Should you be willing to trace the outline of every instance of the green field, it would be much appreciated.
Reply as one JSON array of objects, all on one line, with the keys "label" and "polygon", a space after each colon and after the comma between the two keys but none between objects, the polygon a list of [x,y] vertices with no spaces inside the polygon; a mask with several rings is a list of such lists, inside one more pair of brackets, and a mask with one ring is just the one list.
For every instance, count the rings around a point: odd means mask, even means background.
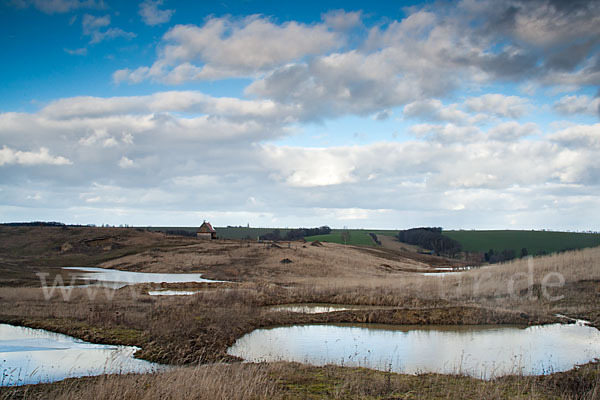
[{"label": "green field", "polygon": [[464,231],[444,231],[443,234],[461,243],[463,250],[474,252],[485,252],[491,249],[495,251],[500,251],[506,249],[514,249],[517,254],[520,254],[522,248],[526,248],[530,255],[556,252],[571,249],[600,246],[600,234],[564,232],[536,231],[501,230],[477,231]]}]

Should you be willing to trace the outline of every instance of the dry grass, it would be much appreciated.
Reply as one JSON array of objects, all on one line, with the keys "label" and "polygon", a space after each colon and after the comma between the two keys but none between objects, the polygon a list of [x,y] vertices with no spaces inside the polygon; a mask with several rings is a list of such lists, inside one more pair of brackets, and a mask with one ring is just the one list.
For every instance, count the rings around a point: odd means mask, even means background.
[{"label": "dry grass", "polygon": [[22,227],[0,226],[0,286],[34,286],[40,283],[35,273],[43,271],[52,272],[57,268],[65,266],[94,266],[102,262],[130,254],[134,254],[154,248],[169,248],[195,242],[191,239],[179,238],[167,240],[163,234],[130,228],[50,227]]},{"label": "dry grass", "polygon": [[239,399],[278,398],[276,382],[271,379],[267,371],[268,366],[238,364],[234,365],[220,364],[218,365],[200,366],[192,368],[179,368],[170,372],[148,374],[108,375],[93,378],[69,379],[57,384],[45,384],[6,390],[0,393],[0,399],[42,399],[53,398],[59,400],[84,399],[106,399],[121,400],[138,399],[142,400],[185,399],[211,399],[220,400]]},{"label": "dry grass", "polygon": [[[354,277],[361,279],[370,279],[374,277],[386,277],[391,273],[398,273],[408,270],[427,270],[428,266],[420,261],[398,255],[394,259],[382,258],[382,252],[370,253],[361,248],[330,243],[324,243],[322,247],[306,245],[301,242],[292,242],[289,246],[273,247],[269,244],[250,242],[220,241],[198,243],[168,250],[152,250],[102,263],[102,267],[147,272],[203,272],[207,278],[223,280],[284,283],[289,284],[304,279],[320,280],[324,278]],[[283,265],[280,261],[287,258],[293,262]]]},{"label": "dry grass", "polygon": [[[87,289],[74,289],[66,302],[58,290],[48,301],[40,288],[0,287],[0,321],[42,328],[72,335],[93,342],[135,345],[143,347],[137,356],[154,361],[176,364],[194,364],[232,360],[224,351],[240,336],[257,328],[277,325],[334,322],[418,323],[424,324],[543,323],[555,321],[554,314],[559,313],[591,320],[600,326],[600,267],[600,247],[533,259],[532,275],[527,260],[491,266],[442,277],[410,273],[405,270],[426,269],[417,261],[390,250],[380,252],[333,244],[318,247],[293,243],[289,248],[274,248],[254,243],[223,241],[201,243],[177,239],[158,246],[153,236],[144,239],[133,234],[117,241],[114,250],[88,249],[75,255],[92,264],[101,257],[105,266],[151,272],[203,272],[208,277],[237,281],[225,284],[198,284],[204,291],[192,296],[149,296],[145,294],[151,285],[124,288],[115,292],[100,290],[92,300]],[[81,398],[93,393],[99,398],[163,398],[176,397],[217,398],[206,393],[235,398],[365,398],[454,398],[458,392],[466,398],[597,398],[597,368],[571,374],[553,376],[553,380],[517,377],[493,382],[483,382],[464,377],[430,375],[418,377],[333,367],[314,368],[285,363],[272,366],[212,365],[155,375],[107,377],[73,380],[47,386],[45,397],[36,388],[5,391],[1,396],[8,396]],[[383,306],[392,306],[398,309],[339,311],[331,314],[309,315],[270,311],[265,305],[311,302]],[[564,276],[564,285],[543,290],[544,279],[550,272]],[[36,260],[22,248],[18,255],[2,254],[5,260]],[[40,257],[60,251],[49,246],[38,253]],[[545,283],[556,284],[558,275],[554,275]],[[205,392],[197,386],[208,386],[214,392]],[[292,259],[292,264],[279,263],[282,258]],[[160,285],[183,288],[185,284]],[[240,385],[231,385],[232,381],[245,382]],[[19,268],[10,265],[11,274]]]},{"label": "dry grass", "polygon": [[189,368],[179,368],[168,372],[142,375],[114,375],[66,380],[58,383],[34,385],[17,388],[0,388],[0,400],[53,398],[64,400],[88,398],[101,399],[260,399],[366,399],[459,399],[597,399],[600,392],[598,365],[591,363],[577,370],[540,377],[509,376],[492,381],[483,381],[464,376],[431,374],[407,375],[357,368],[347,368],[332,366],[316,367],[291,363],[279,362],[258,364],[215,364]]}]

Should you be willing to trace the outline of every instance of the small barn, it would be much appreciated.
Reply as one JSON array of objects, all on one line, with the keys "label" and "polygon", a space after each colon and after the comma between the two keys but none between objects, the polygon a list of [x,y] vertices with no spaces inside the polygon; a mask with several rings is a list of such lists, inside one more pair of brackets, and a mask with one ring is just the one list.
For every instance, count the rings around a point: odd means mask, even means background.
[{"label": "small barn", "polygon": [[197,238],[199,239],[203,239],[207,240],[216,239],[216,230],[212,227],[210,223],[206,221],[204,221],[202,225],[198,228],[197,233]]}]

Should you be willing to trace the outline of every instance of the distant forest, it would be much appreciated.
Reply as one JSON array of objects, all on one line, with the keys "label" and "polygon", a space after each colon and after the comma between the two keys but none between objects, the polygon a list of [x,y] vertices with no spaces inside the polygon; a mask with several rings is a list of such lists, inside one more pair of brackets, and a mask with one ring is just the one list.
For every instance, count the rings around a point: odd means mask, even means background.
[{"label": "distant forest", "polygon": [[[438,255],[442,255],[450,257],[457,257],[462,250],[462,245],[456,240],[442,234],[442,227],[422,227],[420,228],[415,228],[399,231],[397,238],[400,242],[419,246],[425,249],[433,251]],[[491,249],[486,252],[474,252],[480,254],[481,260],[490,263],[497,263],[509,261],[519,257],[527,257],[528,251],[525,247],[518,252],[513,249],[496,250]]]},{"label": "distant forest", "polygon": [[96,227],[92,224],[85,225],[71,224],[66,224],[61,222],[51,221],[35,221],[33,222],[20,222],[0,223],[0,225],[17,227],[20,226],[39,226],[60,227]]},{"label": "distant forest", "polygon": [[331,228],[328,226],[323,226],[316,228],[305,228],[291,229],[282,237],[279,229],[276,229],[269,233],[259,236],[259,240],[270,240],[275,241],[284,240],[289,241],[294,240],[298,240],[308,236],[322,235],[331,233]]},{"label": "distant forest", "polygon": [[443,255],[452,257],[461,252],[461,246],[459,242],[443,235],[442,234],[442,227],[422,227],[399,231],[397,237],[400,242],[418,246],[432,251],[439,255]]}]

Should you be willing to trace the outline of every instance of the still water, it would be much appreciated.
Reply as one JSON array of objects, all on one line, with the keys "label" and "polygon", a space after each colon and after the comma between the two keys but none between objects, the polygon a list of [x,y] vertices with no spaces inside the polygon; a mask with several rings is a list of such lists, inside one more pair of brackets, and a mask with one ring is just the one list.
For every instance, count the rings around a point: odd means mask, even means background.
[{"label": "still water", "polygon": [[[203,278],[201,274],[179,273],[148,273],[136,272],[90,267],[67,267],[63,269],[70,270],[69,274],[73,283],[82,281],[88,284],[95,284],[116,289],[129,285],[144,283],[177,283],[200,282],[222,282]],[[69,282],[64,283],[69,284]]]},{"label": "still water", "polygon": [[9,386],[56,381],[71,377],[90,376],[111,373],[149,372],[165,369],[165,366],[133,358],[133,353],[138,349],[131,346],[104,345],[88,343],[68,336],[39,329],[33,329],[0,324],[0,386]]},{"label": "still water", "polygon": [[160,290],[154,290],[148,291],[148,294],[152,296],[167,296],[188,295],[193,295],[201,292],[201,290],[186,290],[180,289],[174,290],[162,289]]},{"label": "still water", "polygon": [[283,360],[307,363],[315,365],[334,364],[348,366],[356,366],[407,373],[437,372],[442,373],[460,373],[486,379],[509,374],[536,375],[571,369],[575,365],[590,361],[600,356],[600,331],[591,327],[574,324],[565,325],[559,324],[526,327],[503,326],[398,326],[363,324],[332,324],[291,326],[256,330],[242,337],[228,350],[229,354],[254,362]]},{"label": "still water", "polygon": [[272,306],[268,309],[275,312],[291,312],[307,314],[327,313],[336,311],[357,310],[370,310],[393,309],[396,307],[380,306],[350,305],[327,303],[296,303],[292,304],[287,304]]}]

